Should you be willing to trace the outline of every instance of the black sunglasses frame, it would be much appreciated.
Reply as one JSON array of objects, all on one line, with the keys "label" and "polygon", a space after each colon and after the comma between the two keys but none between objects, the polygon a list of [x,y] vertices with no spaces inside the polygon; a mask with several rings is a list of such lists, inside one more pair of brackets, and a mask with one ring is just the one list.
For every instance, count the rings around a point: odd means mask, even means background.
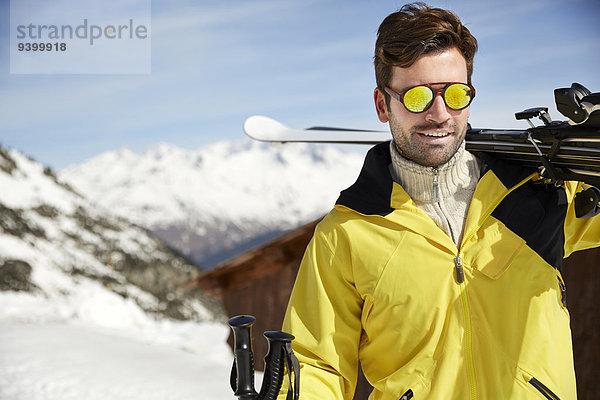
[{"label": "black sunglasses frame", "polygon": [[[459,111],[468,107],[472,102],[476,94],[475,88],[470,84],[462,82],[440,82],[436,83],[431,83],[412,86],[399,93],[387,86],[385,87],[385,91],[391,96],[401,103],[402,103],[406,110],[412,113],[419,113],[427,111],[432,105],[437,95],[440,94],[446,106],[452,110]],[[429,88],[433,94],[432,99],[424,109],[420,111],[413,111],[407,108],[404,102],[404,95],[410,90],[420,86]],[[453,84],[459,84],[468,86],[470,90],[469,96],[470,98],[469,102],[464,107],[458,108],[454,108],[448,105],[445,96],[445,92]],[[444,85],[444,87],[440,89],[433,89],[433,85]]]}]

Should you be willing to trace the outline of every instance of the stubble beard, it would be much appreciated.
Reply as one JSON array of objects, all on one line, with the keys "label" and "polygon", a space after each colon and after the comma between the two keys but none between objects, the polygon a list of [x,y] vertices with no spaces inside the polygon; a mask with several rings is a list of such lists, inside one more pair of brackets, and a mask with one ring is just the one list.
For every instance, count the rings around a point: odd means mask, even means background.
[{"label": "stubble beard", "polygon": [[[459,149],[466,135],[467,125],[461,126],[455,123],[445,124],[431,124],[412,126],[407,133],[392,115],[389,120],[391,133],[394,140],[397,151],[405,158],[423,166],[430,167],[437,167],[448,162]],[[438,145],[425,143],[419,140],[417,136],[419,132],[431,131],[429,130],[441,129],[451,131],[452,140],[448,143]]]}]

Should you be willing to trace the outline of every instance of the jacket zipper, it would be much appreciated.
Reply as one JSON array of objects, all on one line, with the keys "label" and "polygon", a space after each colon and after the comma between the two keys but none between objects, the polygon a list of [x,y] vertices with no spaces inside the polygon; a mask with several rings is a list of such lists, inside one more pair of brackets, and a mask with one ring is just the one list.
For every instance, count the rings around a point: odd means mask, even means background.
[{"label": "jacket zipper", "polygon": [[535,378],[532,377],[528,382],[543,395],[546,399],[551,400],[560,400],[559,397],[543,384]]},{"label": "jacket zipper", "polygon": [[414,395],[413,396],[413,391],[410,389],[404,393],[400,398],[399,400],[408,400],[412,399]]},{"label": "jacket zipper", "polygon": [[470,319],[470,313],[468,301],[466,294],[464,271],[461,256],[461,252],[454,260],[455,264],[457,281],[460,286],[460,293],[465,319],[465,337],[467,357],[471,395],[471,400],[477,400],[477,393],[473,359],[472,344],[472,331]]},{"label": "jacket zipper", "polygon": [[[454,259],[455,265],[457,283],[459,284],[461,297],[465,319],[465,337],[471,394],[471,400],[477,400],[477,391],[473,360],[472,343],[472,332],[470,314],[468,300],[466,294],[466,287],[462,257],[463,245],[469,242],[472,236],[482,227],[484,223],[501,202],[505,198],[512,192],[529,181],[539,174],[537,172],[530,175],[508,190],[488,211],[477,227],[464,239],[460,246],[458,254]],[[434,177],[434,199],[435,201],[437,190],[437,173]],[[560,400],[557,398],[549,398],[552,400]]]},{"label": "jacket zipper", "polygon": [[441,216],[444,217],[446,223],[449,231],[448,233],[450,237],[453,241],[456,241],[455,235],[452,229],[452,225],[448,218],[446,214],[442,209],[439,203],[440,199],[439,188],[439,169],[435,167],[432,167],[433,174],[433,202],[438,204],[440,211]]},{"label": "jacket zipper", "polygon": [[433,181],[433,200],[436,204],[439,200],[438,187],[438,170],[437,168],[433,168],[433,174],[434,172]]}]

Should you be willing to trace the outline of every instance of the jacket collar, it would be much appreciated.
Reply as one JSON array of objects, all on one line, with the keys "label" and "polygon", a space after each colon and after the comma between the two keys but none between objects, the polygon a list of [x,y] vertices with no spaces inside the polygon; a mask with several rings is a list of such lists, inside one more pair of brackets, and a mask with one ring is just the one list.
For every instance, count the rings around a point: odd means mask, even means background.
[{"label": "jacket collar", "polygon": [[[390,141],[379,144],[370,149],[367,154],[361,171],[355,183],[341,193],[335,204],[344,206],[365,215],[375,215],[386,216],[404,204],[413,202],[400,185],[394,183],[389,169],[392,161],[390,151]],[[495,176],[492,180],[501,182],[504,187],[503,192],[517,184],[536,170],[535,168],[526,168],[497,159],[487,153],[477,151],[476,156],[483,160],[481,175],[481,179],[490,172]],[[498,193],[490,194],[484,197],[500,195]],[[486,180],[492,178],[488,176]]]},{"label": "jacket collar", "polygon": [[391,161],[391,157],[389,149],[389,141],[378,144],[370,149],[366,156],[362,169],[355,183],[347,189],[341,192],[340,196],[335,205],[342,205],[365,215],[377,215],[384,216],[390,213],[394,210],[391,206],[391,198],[393,187],[393,182],[389,168]]}]

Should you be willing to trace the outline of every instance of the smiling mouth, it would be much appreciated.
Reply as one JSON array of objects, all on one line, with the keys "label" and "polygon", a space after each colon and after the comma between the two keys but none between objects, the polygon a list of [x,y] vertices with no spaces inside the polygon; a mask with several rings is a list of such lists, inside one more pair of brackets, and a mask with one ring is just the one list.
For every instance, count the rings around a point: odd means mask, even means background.
[{"label": "smiling mouth", "polygon": [[448,136],[453,132],[449,132],[445,131],[447,132],[418,132],[420,135],[428,137],[444,137]]}]

